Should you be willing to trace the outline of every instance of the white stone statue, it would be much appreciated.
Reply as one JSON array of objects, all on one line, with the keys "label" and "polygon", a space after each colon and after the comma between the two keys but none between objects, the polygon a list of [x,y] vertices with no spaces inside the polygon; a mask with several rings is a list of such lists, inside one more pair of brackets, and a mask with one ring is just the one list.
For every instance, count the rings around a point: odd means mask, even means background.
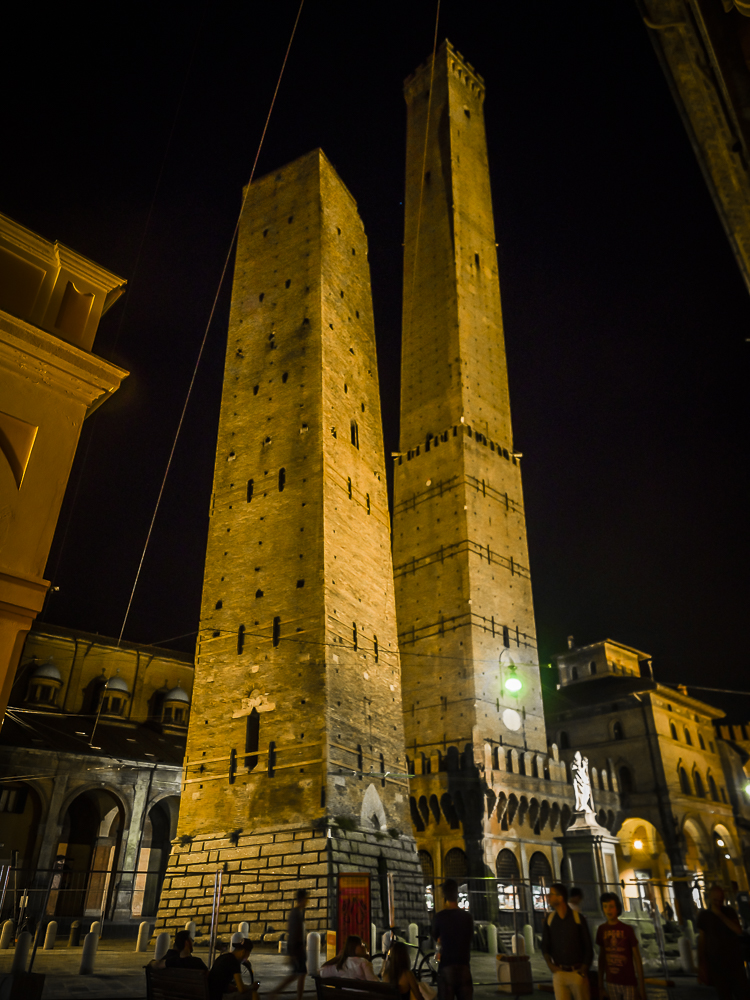
[{"label": "white stone statue", "polygon": [[575,796],[575,812],[594,812],[594,808],[591,784],[589,774],[588,759],[581,755],[580,751],[576,751],[571,767],[573,774],[573,780]]}]

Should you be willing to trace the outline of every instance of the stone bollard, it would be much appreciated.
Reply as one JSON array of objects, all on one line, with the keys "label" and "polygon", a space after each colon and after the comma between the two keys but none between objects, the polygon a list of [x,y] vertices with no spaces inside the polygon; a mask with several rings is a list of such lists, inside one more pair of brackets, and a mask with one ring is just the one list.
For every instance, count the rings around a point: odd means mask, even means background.
[{"label": "stone bollard", "polygon": [[371,923],[370,928],[370,954],[373,955],[377,952],[377,927],[375,923]]},{"label": "stone bollard", "polygon": [[76,947],[80,946],[80,940],[81,930],[80,921],[76,920],[71,925],[68,943],[68,947]]},{"label": "stone bollard", "polygon": [[415,923],[409,923],[408,928],[408,936],[409,942],[413,945],[417,946],[418,944],[419,926]]},{"label": "stone bollard", "polygon": [[308,974],[313,976],[318,974],[320,967],[320,935],[316,932],[310,932],[307,936],[307,964]]},{"label": "stone bollard", "polygon": [[58,926],[57,922],[53,920],[47,926],[43,946],[43,950],[54,950],[55,944]]},{"label": "stone bollard", "polygon": [[243,920],[238,926],[238,932],[242,935],[243,939],[249,938],[249,930],[250,932],[249,922]]},{"label": "stone bollard", "polygon": [[7,919],[2,926],[2,931],[0,934],[0,949],[4,950],[9,948],[14,937],[15,926],[12,919]]},{"label": "stone bollard", "polygon": [[90,934],[96,934],[99,939],[101,936],[101,925],[100,921],[94,921],[91,925],[89,931]]},{"label": "stone bollard", "polygon": [[535,950],[534,931],[531,925],[526,924],[523,928],[523,935],[525,946],[525,954],[531,956],[535,954]]},{"label": "stone bollard", "polygon": [[489,923],[487,926],[487,932],[488,952],[490,956],[496,956],[498,947],[497,930],[495,923]]},{"label": "stone bollard", "polygon": [[185,925],[184,929],[188,931],[191,937],[194,941],[196,934],[197,930],[197,926],[195,921],[188,921]]},{"label": "stone bollard", "polygon": [[170,936],[169,932],[161,932],[156,939],[154,953],[154,960],[159,961],[163,959],[169,949],[170,940]]},{"label": "stone bollard", "polygon": [[677,940],[683,973],[690,975],[696,972],[693,959],[693,951],[687,936],[683,935]]},{"label": "stone bollard", "polygon": [[22,932],[19,936],[16,944],[11,971],[11,975],[26,972],[30,950],[32,943],[32,935],[28,932]]},{"label": "stone bollard", "polygon": [[93,931],[85,935],[83,945],[81,962],[79,970],[79,975],[89,975],[93,973],[99,940],[99,935],[98,931]]},{"label": "stone bollard", "polygon": [[525,941],[523,935],[517,933],[513,935],[511,940],[512,944],[512,953],[515,955],[525,955]]},{"label": "stone bollard", "polygon": [[135,950],[137,952],[145,952],[147,947],[150,936],[150,925],[148,921],[142,921],[139,926],[138,935]]}]

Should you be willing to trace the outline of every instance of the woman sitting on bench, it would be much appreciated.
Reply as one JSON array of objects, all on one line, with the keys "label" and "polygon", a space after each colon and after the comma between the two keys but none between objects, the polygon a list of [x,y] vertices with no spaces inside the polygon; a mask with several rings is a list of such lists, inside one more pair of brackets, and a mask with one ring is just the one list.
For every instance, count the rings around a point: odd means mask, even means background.
[{"label": "woman sitting on bench", "polygon": [[323,964],[320,970],[320,976],[324,978],[337,977],[366,980],[380,982],[368,958],[366,950],[360,937],[355,935],[349,935],[342,951],[333,959]]},{"label": "woman sitting on bench", "polygon": [[422,995],[419,984],[411,968],[411,957],[407,947],[403,942],[395,940],[391,942],[388,958],[383,970],[383,980],[396,986],[403,1000],[422,1000]]}]

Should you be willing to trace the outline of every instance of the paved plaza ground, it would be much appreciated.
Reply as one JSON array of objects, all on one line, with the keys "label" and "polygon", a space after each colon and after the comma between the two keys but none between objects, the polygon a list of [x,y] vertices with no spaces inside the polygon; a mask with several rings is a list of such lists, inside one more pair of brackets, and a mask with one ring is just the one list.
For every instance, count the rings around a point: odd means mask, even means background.
[{"label": "paved plaza ground", "polygon": [[[93,975],[82,976],[78,974],[81,958],[81,948],[69,948],[64,944],[51,951],[38,950],[33,971],[46,975],[43,1000],[137,1000],[146,996],[144,966],[153,955],[153,948],[144,953],[135,953],[133,941],[115,940],[108,941],[105,937],[100,944]],[[251,958],[254,971],[261,984],[261,994],[266,996],[285,975],[287,966],[285,957],[271,952],[255,950]],[[472,964],[476,1000],[486,1000],[505,995],[498,991],[495,957],[482,953],[473,953]],[[674,989],[649,988],[649,1000],[715,1000],[715,991],[697,985],[695,978],[677,977]],[[550,983],[550,975],[540,954],[531,958],[535,987]],[[13,956],[12,950],[0,951],[0,977],[9,972]],[[531,1000],[551,1000],[551,992],[536,989]],[[307,981],[306,996],[311,1000],[315,993],[313,980]],[[195,954],[207,960],[206,949],[196,948]],[[285,995],[292,996],[294,990],[291,986]]]}]

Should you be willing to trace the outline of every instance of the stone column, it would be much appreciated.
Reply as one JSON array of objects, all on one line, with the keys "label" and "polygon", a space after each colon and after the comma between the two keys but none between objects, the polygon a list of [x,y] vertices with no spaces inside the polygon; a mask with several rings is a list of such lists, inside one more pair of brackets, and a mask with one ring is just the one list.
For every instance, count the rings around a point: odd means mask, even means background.
[{"label": "stone column", "polygon": [[117,889],[114,920],[128,920],[131,916],[132,904],[136,873],[135,869],[138,862],[139,846],[141,842],[143,829],[148,809],[148,802],[154,774],[154,768],[139,771],[134,787],[131,817],[129,827],[124,837],[124,844],[121,853],[120,867],[122,872]]}]

